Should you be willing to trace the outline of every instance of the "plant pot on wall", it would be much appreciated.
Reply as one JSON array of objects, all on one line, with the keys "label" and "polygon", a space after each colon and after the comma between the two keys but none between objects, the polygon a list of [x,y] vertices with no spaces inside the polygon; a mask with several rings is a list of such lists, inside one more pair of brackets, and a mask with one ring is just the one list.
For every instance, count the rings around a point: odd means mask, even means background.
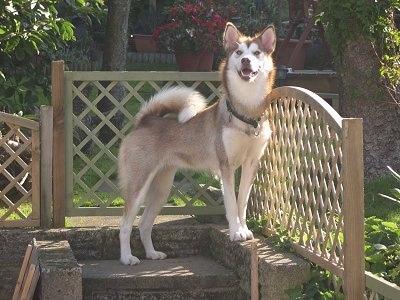
[{"label": "plant pot on wall", "polygon": [[139,52],[145,52],[152,53],[157,52],[156,44],[154,40],[152,39],[152,35],[136,34],[133,35],[136,51]]},{"label": "plant pot on wall", "polygon": [[202,50],[198,55],[194,52],[186,51],[176,51],[175,54],[176,61],[178,66],[178,70],[182,72],[208,72],[212,71],[214,53],[210,51]]}]

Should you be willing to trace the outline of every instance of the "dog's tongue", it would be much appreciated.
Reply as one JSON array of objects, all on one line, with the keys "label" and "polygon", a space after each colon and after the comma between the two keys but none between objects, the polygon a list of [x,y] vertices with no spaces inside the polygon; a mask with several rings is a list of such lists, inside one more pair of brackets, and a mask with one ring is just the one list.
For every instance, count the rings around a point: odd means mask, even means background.
[{"label": "dog's tongue", "polygon": [[252,71],[251,69],[242,69],[241,72],[243,76],[251,76],[253,72]]},{"label": "dog's tongue", "polygon": [[255,72],[254,72],[250,69],[242,69],[240,73],[241,73],[241,77],[245,79],[249,79],[255,75],[257,73]]}]

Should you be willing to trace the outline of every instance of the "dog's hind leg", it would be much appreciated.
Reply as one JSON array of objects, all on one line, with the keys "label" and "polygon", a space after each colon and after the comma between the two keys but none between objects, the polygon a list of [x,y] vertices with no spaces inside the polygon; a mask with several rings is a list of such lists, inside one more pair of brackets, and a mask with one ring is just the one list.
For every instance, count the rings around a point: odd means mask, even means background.
[{"label": "dog's hind leg", "polygon": [[142,176],[142,178],[146,178],[144,182],[133,182],[129,185],[127,185],[127,189],[124,193],[125,203],[124,212],[120,222],[120,247],[121,255],[120,259],[123,264],[128,265],[137,265],[140,261],[137,257],[133,256],[131,252],[130,241],[133,223],[136,216],[141,205],[146,198],[149,187],[152,180],[154,176],[155,172],[152,173],[148,172],[149,176],[146,177]]},{"label": "dog's hind leg", "polygon": [[146,253],[146,257],[153,260],[162,259],[166,259],[166,254],[162,252],[155,250],[152,241],[151,234],[155,218],[159,213],[163,205],[166,201],[170,191],[173,181],[176,170],[173,168],[167,168],[159,171],[155,176],[150,186],[147,196],[147,204],[144,212],[141,218],[139,225],[140,237]]}]

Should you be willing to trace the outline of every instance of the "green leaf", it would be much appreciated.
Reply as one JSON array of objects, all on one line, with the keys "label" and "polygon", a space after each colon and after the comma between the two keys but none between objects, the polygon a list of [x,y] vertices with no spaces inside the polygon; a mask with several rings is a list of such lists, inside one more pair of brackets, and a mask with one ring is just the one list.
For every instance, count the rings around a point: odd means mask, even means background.
[{"label": "green leaf", "polygon": [[394,229],[398,229],[398,225],[396,223],[392,222],[388,222],[384,221],[383,223],[382,221],[382,225],[388,228]]},{"label": "green leaf", "polygon": [[384,263],[375,263],[371,265],[371,272],[375,274],[380,274],[386,271],[386,267]]},{"label": "green leaf", "polygon": [[14,51],[16,47],[17,47],[20,42],[20,37],[18,36],[13,36],[7,41],[6,46],[4,50],[6,53]]},{"label": "green leaf", "polygon": [[16,57],[18,61],[23,61],[25,57],[25,51],[23,47],[17,47],[15,53]]},{"label": "green leaf", "polygon": [[383,253],[379,252],[373,254],[369,256],[367,256],[365,257],[366,261],[367,261],[373,264],[383,263],[385,261],[385,257]]}]

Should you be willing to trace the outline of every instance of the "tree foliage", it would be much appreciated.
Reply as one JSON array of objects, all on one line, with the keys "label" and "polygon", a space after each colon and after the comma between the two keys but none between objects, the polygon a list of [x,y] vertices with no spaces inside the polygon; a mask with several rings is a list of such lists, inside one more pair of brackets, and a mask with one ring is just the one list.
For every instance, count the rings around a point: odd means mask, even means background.
[{"label": "tree foliage", "polygon": [[348,42],[356,39],[359,34],[370,41],[380,62],[381,66],[379,71],[385,85],[395,101],[400,103],[399,91],[397,90],[400,80],[400,32],[394,21],[394,13],[400,9],[400,0],[349,0],[345,1],[327,0],[322,0],[320,18],[326,27],[326,36],[335,55],[340,58]]},{"label": "tree foliage", "polygon": [[[42,104],[47,104],[49,100],[50,90],[49,65],[53,52],[68,41],[75,41],[74,27],[71,21],[60,17],[57,10],[57,6],[60,1],[54,0],[0,0],[0,53],[0,109],[13,113],[23,111],[25,115],[34,112],[34,108]],[[85,0],[65,0],[66,5],[75,13],[89,15],[102,5],[102,0],[92,0],[91,5]]]}]

